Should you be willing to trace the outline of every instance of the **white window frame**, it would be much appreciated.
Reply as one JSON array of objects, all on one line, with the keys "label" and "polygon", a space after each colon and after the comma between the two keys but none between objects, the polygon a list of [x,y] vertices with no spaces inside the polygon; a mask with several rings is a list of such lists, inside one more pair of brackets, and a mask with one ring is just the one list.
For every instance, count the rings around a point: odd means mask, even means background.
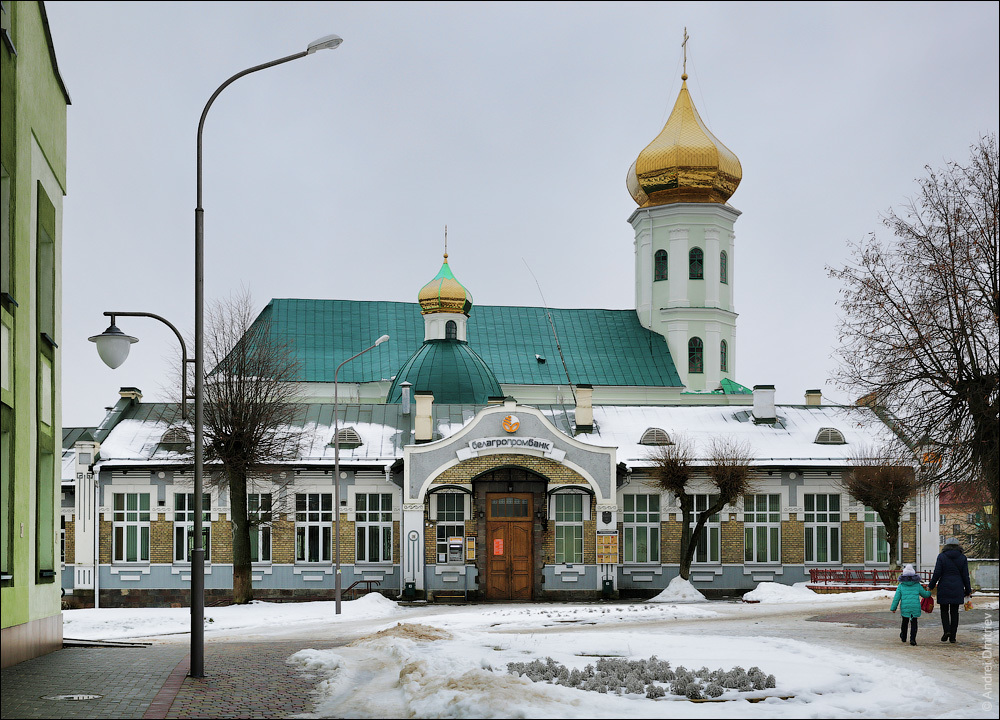
[{"label": "white window frame", "polygon": [[[577,492],[552,493],[551,517],[554,521],[555,528],[554,535],[554,564],[583,564],[583,546],[584,522],[589,516],[589,494]],[[567,542],[572,543],[572,547],[567,552]],[[573,498],[572,502],[565,498]]]},{"label": "white window frame", "polygon": [[[252,563],[266,565],[272,563],[272,542],[273,500],[272,492],[262,493],[247,493],[247,506],[248,518],[251,522],[250,531],[251,546],[250,551]],[[257,560],[253,559],[256,550]]]},{"label": "white window frame", "polygon": [[[113,520],[112,539],[112,560],[114,564],[148,564],[150,560],[150,492],[112,492],[112,516]],[[126,557],[130,532],[134,532],[137,551],[134,558]],[[129,509],[129,497],[136,498],[136,508]],[[118,498],[123,498],[120,510]],[[143,508],[142,499],[145,499],[145,508]]]},{"label": "white window frame", "polygon": [[[191,506],[194,501],[194,493],[180,493],[174,492],[173,559],[173,564],[189,564],[194,546],[194,529],[195,511]],[[202,540],[205,554],[204,559],[209,562],[211,555],[211,494],[203,491],[202,498]]]},{"label": "white window frame", "polygon": [[[804,493],[803,500],[804,563],[810,565],[836,565],[842,562],[841,546],[842,542],[842,505],[840,493]],[[821,550],[825,540],[826,558],[821,560]]]},{"label": "white window frame", "polygon": [[[693,564],[705,564],[716,565],[721,563],[721,523],[720,512],[710,516],[702,529],[703,537],[707,542],[700,542],[693,558]],[[697,514],[706,510],[717,501],[719,496],[715,494],[692,494],[693,504],[692,518],[689,524],[692,532],[692,542],[697,519]]]},{"label": "white window frame", "polygon": [[662,537],[662,496],[658,493],[629,493],[622,496],[623,510],[622,514],[623,524],[623,562],[631,564],[660,564],[660,545]]},{"label": "white window frame", "polygon": [[[876,511],[869,506],[865,506],[864,511],[865,531],[865,564],[884,565],[889,565],[889,554],[886,529]],[[901,548],[897,542],[897,561]]]},{"label": "white window frame", "polygon": [[394,529],[393,516],[394,501],[392,492],[367,492],[357,491],[354,497],[355,507],[355,526],[356,548],[355,562],[359,564],[385,564],[393,562]]},{"label": "white window frame", "polygon": [[[333,493],[309,492],[300,492],[295,494],[295,564],[328,564],[332,562],[333,528]],[[312,555],[316,558],[311,560]]]},{"label": "white window frame", "polygon": [[781,552],[781,493],[758,493],[744,495],[744,563],[758,565],[770,564],[780,564]]},{"label": "white window frame", "polygon": [[442,564],[447,563],[448,553],[448,537],[465,536],[465,522],[469,517],[469,494],[460,492],[437,492],[432,495],[431,508],[431,518],[436,524],[436,555],[437,563]]}]

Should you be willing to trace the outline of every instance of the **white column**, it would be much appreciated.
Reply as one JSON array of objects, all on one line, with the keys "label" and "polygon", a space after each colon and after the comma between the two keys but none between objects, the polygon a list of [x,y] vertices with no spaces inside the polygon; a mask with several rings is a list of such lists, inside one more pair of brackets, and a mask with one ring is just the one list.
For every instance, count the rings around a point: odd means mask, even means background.
[{"label": "white column", "polygon": [[705,228],[704,236],[705,240],[705,263],[704,267],[705,275],[705,306],[711,308],[719,308],[720,290],[720,254],[719,231],[717,227]]},{"label": "white column", "polygon": [[719,386],[721,379],[721,356],[720,347],[722,338],[721,327],[718,323],[706,323],[706,329],[704,341],[704,366],[705,390],[713,390]]},{"label": "white column", "polygon": [[670,239],[668,252],[669,272],[669,307],[686,307],[690,306],[688,287],[689,281],[688,272],[689,234],[689,228],[670,228],[669,235]]}]

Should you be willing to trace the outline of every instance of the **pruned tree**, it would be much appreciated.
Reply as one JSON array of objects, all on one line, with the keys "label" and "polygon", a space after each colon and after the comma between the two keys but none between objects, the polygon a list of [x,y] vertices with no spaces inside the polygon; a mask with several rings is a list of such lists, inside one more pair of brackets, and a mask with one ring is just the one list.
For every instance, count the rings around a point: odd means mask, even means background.
[{"label": "pruned tree", "polygon": [[704,469],[712,489],[710,493],[711,500],[704,509],[696,510],[694,496],[689,485],[696,464],[689,443],[681,437],[674,444],[661,446],[650,454],[652,465],[651,474],[656,485],[661,489],[671,492],[677,497],[682,516],[681,556],[679,574],[685,580],[689,579],[690,571],[699,543],[704,536],[703,530],[710,517],[720,512],[725,506],[734,504],[740,496],[752,491],[751,463],[754,455],[749,445],[729,437],[717,437],[712,440]]},{"label": "pruned tree", "polygon": [[873,235],[852,247],[852,260],[842,268],[827,268],[830,276],[841,281],[839,367],[834,377],[840,386],[863,397],[916,453],[932,446],[937,480],[946,485],[975,484],[991,497],[992,517],[989,526],[998,527],[1000,460],[1000,393],[997,386],[1000,357],[1000,248],[997,219],[1000,208],[1000,166],[995,135],[988,134],[972,145],[969,163],[950,162],[938,172],[927,167],[927,177],[918,180],[919,194],[896,211],[891,209],[882,221],[894,237],[882,242]]},{"label": "pruned tree", "polygon": [[930,488],[934,483],[934,474],[916,469],[914,457],[904,448],[875,449],[861,446],[852,455],[849,468],[842,473],[840,482],[843,488],[854,498],[877,513],[885,530],[891,569],[898,569],[898,547],[903,509],[907,502],[918,495],[921,490]]},{"label": "pruned tree", "polygon": [[214,475],[212,481],[228,487],[233,537],[233,602],[246,603],[253,599],[251,545],[250,534],[257,524],[269,522],[273,507],[248,508],[248,486],[263,475],[278,461],[294,458],[299,450],[301,431],[296,427],[295,384],[299,366],[288,347],[273,334],[269,314],[265,311],[255,318],[249,292],[243,291],[213,305],[207,314],[205,326],[205,366],[211,369],[205,382],[204,427],[206,462],[221,463],[222,472]]}]

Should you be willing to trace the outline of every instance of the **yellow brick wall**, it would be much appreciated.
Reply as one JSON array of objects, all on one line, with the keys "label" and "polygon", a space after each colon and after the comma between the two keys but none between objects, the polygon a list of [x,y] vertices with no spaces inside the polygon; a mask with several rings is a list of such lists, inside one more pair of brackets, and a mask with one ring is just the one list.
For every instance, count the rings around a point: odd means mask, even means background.
[{"label": "yellow brick wall", "polygon": [[842,522],[842,563],[847,564],[864,564],[864,513],[849,513],[846,521]]},{"label": "yellow brick wall", "polygon": [[271,539],[272,547],[272,562],[276,564],[289,564],[294,563],[295,544],[294,521],[282,519],[275,519],[272,523]]},{"label": "yellow brick wall", "polygon": [[446,470],[433,480],[433,484],[468,483],[471,479],[496,468],[512,465],[525,468],[545,477],[553,484],[569,483],[576,484],[586,484],[584,478],[573,470],[547,458],[515,454],[497,454],[476,457],[462,462]]},{"label": "yellow brick wall", "polygon": [[65,526],[65,563],[75,564],[75,520],[67,520]]},{"label": "yellow brick wall", "polygon": [[220,563],[233,563],[232,549],[233,545],[232,526],[225,513],[219,513],[219,520],[211,522],[210,543],[210,553],[211,562]]},{"label": "yellow brick wall", "polygon": [[[661,563],[679,563],[681,559],[681,554],[682,532],[683,523],[679,521],[671,520],[661,522]],[[619,531],[621,536],[621,528]]]},{"label": "yellow brick wall", "polygon": [[796,513],[789,513],[790,520],[781,522],[781,536],[780,540],[781,552],[781,560],[783,564],[804,564],[804,523],[796,518]]},{"label": "yellow brick wall", "polygon": [[744,560],[744,524],[741,520],[722,521],[720,525],[721,544],[721,561],[725,564],[742,564]]},{"label": "yellow brick wall", "polygon": [[102,519],[99,523],[99,531],[100,535],[99,542],[99,547],[100,563],[107,564],[111,563],[112,529],[113,525],[111,521],[107,521]]},{"label": "yellow brick wall", "polygon": [[906,519],[901,522],[901,531],[900,548],[902,563],[912,563],[916,562],[916,545],[917,525],[914,519]]},{"label": "yellow brick wall", "polygon": [[160,516],[153,513],[150,525],[150,563],[171,563],[173,559],[173,523],[167,519],[160,520],[155,518],[170,516],[166,515]]}]

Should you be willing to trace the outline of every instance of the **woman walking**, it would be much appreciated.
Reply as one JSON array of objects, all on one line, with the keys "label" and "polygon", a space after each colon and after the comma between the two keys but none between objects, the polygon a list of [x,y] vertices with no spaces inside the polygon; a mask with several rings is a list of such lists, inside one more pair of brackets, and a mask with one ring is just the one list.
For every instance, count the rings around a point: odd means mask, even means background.
[{"label": "woman walking", "polygon": [[967,559],[957,539],[953,537],[947,539],[937,559],[934,571],[929,586],[932,591],[937,586],[937,601],[940,607],[943,630],[941,641],[955,643],[958,623],[958,608],[971,594],[971,585]]}]

